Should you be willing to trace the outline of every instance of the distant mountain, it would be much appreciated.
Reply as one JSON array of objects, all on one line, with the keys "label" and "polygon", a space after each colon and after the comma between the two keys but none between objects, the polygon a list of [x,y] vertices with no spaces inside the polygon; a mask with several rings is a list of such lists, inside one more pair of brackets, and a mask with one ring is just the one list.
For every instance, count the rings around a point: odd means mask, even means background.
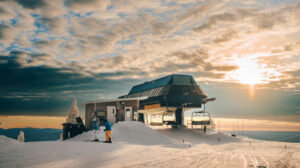
[{"label": "distant mountain", "polygon": [[[272,141],[287,142],[300,143],[300,132],[291,132],[273,131],[242,131],[244,132],[239,132],[240,135],[255,139],[263,140],[268,141]],[[232,134],[237,134],[237,132],[231,131],[228,132]]]},{"label": "distant mountain", "polygon": [[30,128],[19,128],[5,129],[1,129],[0,127],[0,135],[4,135],[11,138],[16,139],[17,139],[18,136],[21,130],[22,132],[23,130],[25,138],[25,142],[38,141],[53,141],[58,140],[60,135],[62,132],[62,130],[60,129],[48,129]]}]

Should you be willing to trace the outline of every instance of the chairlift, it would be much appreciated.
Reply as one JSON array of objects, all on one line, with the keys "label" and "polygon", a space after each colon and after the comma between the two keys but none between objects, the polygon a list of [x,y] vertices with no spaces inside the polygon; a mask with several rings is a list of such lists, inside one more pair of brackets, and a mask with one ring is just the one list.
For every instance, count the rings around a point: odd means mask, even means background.
[{"label": "chairlift", "polygon": [[194,125],[199,125],[204,126],[204,132],[206,132],[207,125],[208,126],[212,124],[213,124],[212,120],[210,116],[209,112],[205,111],[205,103],[204,106],[204,110],[202,111],[196,111],[191,114],[191,121],[192,129]]},{"label": "chairlift", "polygon": [[154,120],[154,122],[152,118],[157,118],[158,115],[150,115],[150,125],[153,126],[162,126],[163,124],[162,120],[160,121]]},{"label": "chairlift", "polygon": [[176,121],[175,112],[171,111],[167,111],[163,113],[162,118],[163,124],[168,125],[177,125]]}]

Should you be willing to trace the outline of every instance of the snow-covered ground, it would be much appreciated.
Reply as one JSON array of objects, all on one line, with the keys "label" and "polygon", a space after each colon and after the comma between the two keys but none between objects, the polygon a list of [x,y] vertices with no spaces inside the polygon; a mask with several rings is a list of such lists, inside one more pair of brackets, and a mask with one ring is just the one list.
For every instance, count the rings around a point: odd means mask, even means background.
[{"label": "snow-covered ground", "polygon": [[[192,130],[184,128],[172,129],[158,129],[154,130],[138,122],[120,122],[112,127],[112,136],[113,144],[108,144],[100,142],[86,142],[86,140],[94,140],[94,132],[86,132],[71,139],[66,141],[32,142],[22,143],[4,136],[0,136],[0,167],[85,167],[153,167],[300,167],[300,143],[291,143],[260,141],[251,139],[244,137],[233,137],[224,133],[208,132],[206,135],[199,130]],[[104,136],[103,127],[101,131],[96,135],[100,140],[104,140]]]}]

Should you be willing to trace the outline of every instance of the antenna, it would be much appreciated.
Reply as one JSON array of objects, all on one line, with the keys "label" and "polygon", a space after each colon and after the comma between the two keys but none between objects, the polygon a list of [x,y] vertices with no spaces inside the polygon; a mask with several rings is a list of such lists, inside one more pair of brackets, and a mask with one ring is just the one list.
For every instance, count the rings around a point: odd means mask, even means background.
[{"label": "antenna", "polygon": [[238,119],[236,125],[237,123],[237,135],[239,135],[239,133],[240,129],[239,131]]}]

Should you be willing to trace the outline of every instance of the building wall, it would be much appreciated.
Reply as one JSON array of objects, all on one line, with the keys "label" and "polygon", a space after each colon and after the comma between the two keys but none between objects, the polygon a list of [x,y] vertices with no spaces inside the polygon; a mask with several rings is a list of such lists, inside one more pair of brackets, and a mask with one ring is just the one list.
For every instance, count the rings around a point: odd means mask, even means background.
[{"label": "building wall", "polygon": [[85,124],[86,128],[89,128],[90,130],[91,126],[91,116],[94,111],[94,104],[87,104],[85,107]]},{"label": "building wall", "polygon": [[132,120],[134,120],[134,111],[137,111],[138,109],[138,104],[139,104],[137,100],[130,100],[132,101],[128,101],[118,102],[117,105],[117,109],[119,121],[124,121],[125,119],[125,107],[132,107]]},{"label": "building wall", "polygon": [[116,106],[116,102],[106,102],[104,103],[96,103],[96,110],[105,111],[106,113],[107,109],[107,106]]},{"label": "building wall", "polygon": [[138,109],[138,100],[131,100],[129,101],[122,101],[104,102],[96,103],[96,108],[95,110],[95,105],[94,103],[86,104],[85,111],[85,124],[87,128],[91,129],[92,119],[92,115],[94,111],[104,111],[106,116],[107,116],[107,106],[116,106],[117,108],[117,121],[124,121],[124,111],[125,107],[132,107],[133,111],[132,112],[132,121],[134,118],[134,111],[137,111]]}]

